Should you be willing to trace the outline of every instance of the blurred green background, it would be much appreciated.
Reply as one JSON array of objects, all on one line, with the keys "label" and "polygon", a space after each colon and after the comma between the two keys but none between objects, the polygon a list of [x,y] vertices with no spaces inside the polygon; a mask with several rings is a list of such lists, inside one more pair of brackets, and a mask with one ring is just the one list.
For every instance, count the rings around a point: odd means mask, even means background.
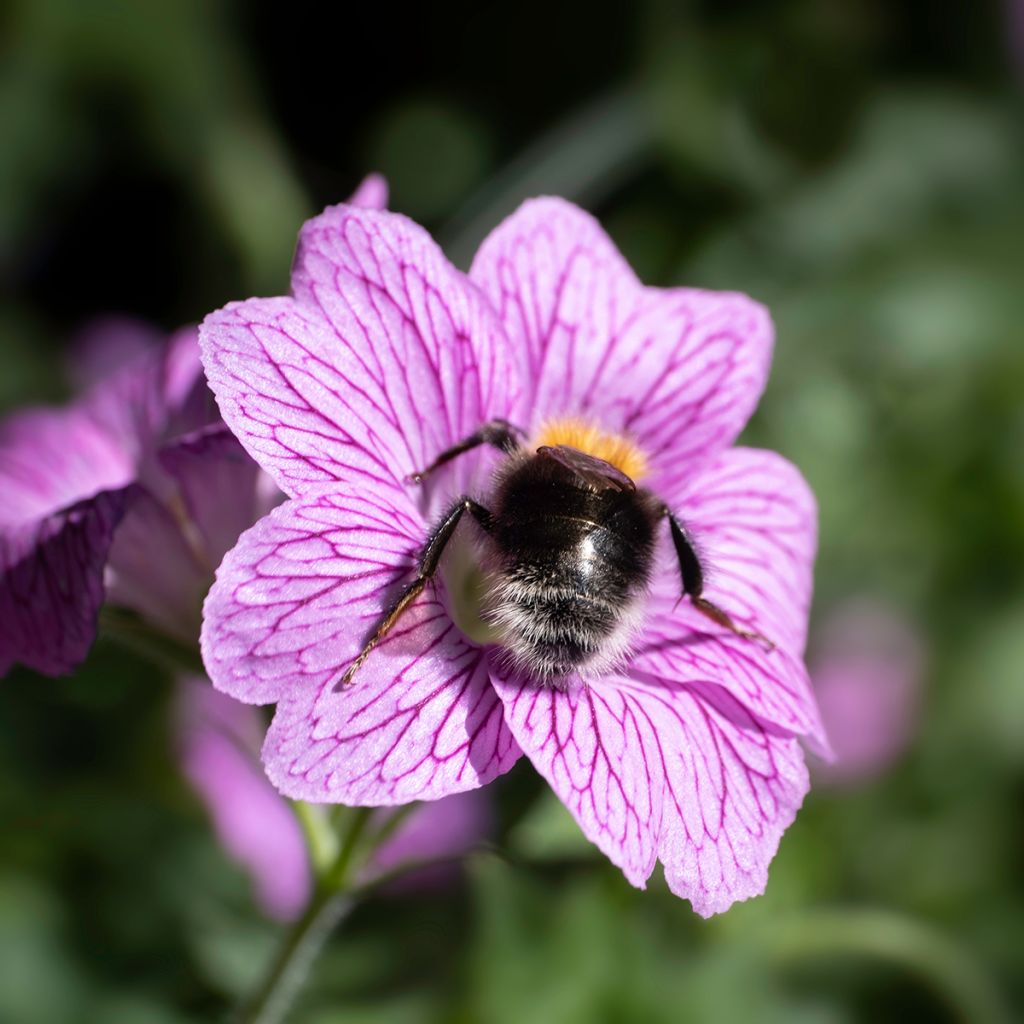
[{"label": "blurred green background", "polygon": [[[944,5],[857,0],[608,5],[538,2],[358,7],[181,0],[9,0],[0,11],[0,408],[66,396],[61,350],[94,315],[128,312],[169,330],[241,295],[281,293],[301,219],[350,193],[365,170],[381,170],[392,183],[392,206],[426,223],[464,266],[482,235],[527,194],[558,192],[595,211],[646,282],[742,289],[770,305],[777,324],[777,356],[767,395],[745,439],[781,451],[801,467],[819,495],[822,525],[811,655],[822,622],[851,598],[878,602],[918,631],[926,662],[919,707],[894,759],[870,779],[816,787],[782,844],[765,897],[704,923],[658,882],[641,894],[589,847],[525,762],[491,789],[509,859],[474,857],[459,888],[367,902],[331,941],[293,1015],[296,1022],[798,1022],[1009,1020],[1024,1006],[1024,190],[1021,131],[1024,19],[1017,2]],[[218,1020],[259,971],[279,931],[255,909],[246,879],[216,845],[201,807],[179,776],[169,727],[170,679],[103,641],[77,676],[57,682],[15,672],[0,701],[0,1023],[180,1024]]]}]

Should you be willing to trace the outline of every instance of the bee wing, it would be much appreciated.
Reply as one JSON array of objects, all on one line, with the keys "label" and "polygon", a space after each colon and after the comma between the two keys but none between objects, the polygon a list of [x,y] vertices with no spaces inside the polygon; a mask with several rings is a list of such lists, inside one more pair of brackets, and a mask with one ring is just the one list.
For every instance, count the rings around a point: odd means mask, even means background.
[{"label": "bee wing", "polygon": [[543,446],[537,449],[537,454],[552,460],[571,472],[588,486],[598,491],[609,490],[624,492],[632,492],[636,489],[634,481],[611,463],[569,446],[563,445]]}]

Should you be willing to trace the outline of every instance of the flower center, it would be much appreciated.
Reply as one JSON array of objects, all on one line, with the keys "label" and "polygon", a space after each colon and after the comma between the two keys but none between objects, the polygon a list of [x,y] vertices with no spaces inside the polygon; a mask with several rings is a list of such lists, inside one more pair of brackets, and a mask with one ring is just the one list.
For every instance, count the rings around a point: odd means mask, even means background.
[{"label": "flower center", "polygon": [[586,419],[573,417],[563,417],[546,421],[528,444],[533,449],[543,446],[565,445],[586,453],[613,465],[635,482],[641,480],[649,472],[647,458],[643,451],[626,437],[606,431]]}]

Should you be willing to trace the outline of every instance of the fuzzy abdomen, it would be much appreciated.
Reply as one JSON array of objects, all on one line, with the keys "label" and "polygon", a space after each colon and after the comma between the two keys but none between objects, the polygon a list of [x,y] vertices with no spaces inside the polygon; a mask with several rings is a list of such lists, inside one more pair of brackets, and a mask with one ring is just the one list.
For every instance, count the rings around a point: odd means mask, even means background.
[{"label": "fuzzy abdomen", "polygon": [[596,493],[546,480],[541,493],[533,493],[534,480],[517,487],[514,478],[500,496],[504,501],[491,536],[494,560],[486,618],[497,628],[513,662],[541,680],[551,681],[579,670],[598,673],[614,665],[628,647],[650,572],[653,544],[653,517],[642,494],[610,492]]}]

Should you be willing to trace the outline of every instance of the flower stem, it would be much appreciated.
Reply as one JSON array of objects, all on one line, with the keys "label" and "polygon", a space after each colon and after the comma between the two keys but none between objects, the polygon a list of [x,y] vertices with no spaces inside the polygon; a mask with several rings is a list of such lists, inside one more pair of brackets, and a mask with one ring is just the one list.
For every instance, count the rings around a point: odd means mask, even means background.
[{"label": "flower stem", "polygon": [[335,891],[347,888],[349,873],[354,854],[373,814],[373,808],[362,807],[355,810],[341,844],[334,862],[323,875],[323,883]]},{"label": "flower stem", "polygon": [[293,801],[292,807],[303,833],[314,876],[320,878],[335,861],[339,848],[339,839],[331,824],[329,816],[322,805],[308,803],[301,801]]},{"label": "flower stem", "polygon": [[284,1019],[323,945],[334,928],[351,909],[356,901],[347,893],[331,889],[322,883],[316,889],[303,914],[293,925],[257,988],[239,1010],[234,1019],[236,1024],[277,1024]]},{"label": "flower stem", "polygon": [[[350,877],[356,851],[371,819],[372,808],[356,808],[348,819],[348,827],[339,842],[336,836],[332,842],[324,836],[325,816],[319,806],[296,803],[295,810],[304,831],[317,881],[314,891],[301,917],[292,925],[274,958],[254,991],[241,1007],[234,1018],[235,1024],[276,1024],[283,1019],[294,1001],[316,958],[333,929],[350,911],[359,900],[350,888]],[[328,851],[333,847],[333,860],[327,860]]]}]

